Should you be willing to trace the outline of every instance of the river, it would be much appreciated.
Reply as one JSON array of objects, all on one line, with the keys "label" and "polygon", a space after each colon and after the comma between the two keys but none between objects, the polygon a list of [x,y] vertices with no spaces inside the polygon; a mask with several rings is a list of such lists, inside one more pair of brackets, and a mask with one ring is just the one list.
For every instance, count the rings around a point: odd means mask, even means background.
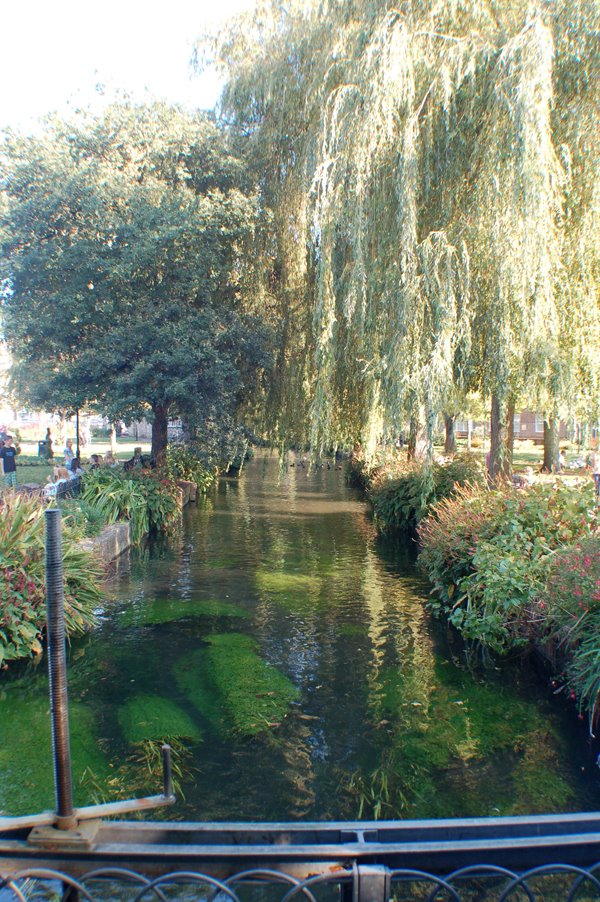
[{"label": "river", "polygon": [[[212,494],[187,507],[176,533],[121,562],[109,580],[97,629],[69,649],[69,689],[76,804],[161,791],[155,756],[161,738],[173,737],[179,788],[178,804],[161,815],[189,820],[266,820],[476,816],[599,809],[600,775],[584,727],[562,699],[553,697],[547,678],[516,662],[483,663],[429,617],[426,606],[428,588],[418,574],[412,549],[378,542],[361,496],[345,485],[343,471],[334,467],[310,471],[299,464],[280,473],[277,457],[263,454],[250,462],[240,478],[222,478]],[[46,661],[11,667],[0,680],[0,812],[16,815],[53,807]]]}]

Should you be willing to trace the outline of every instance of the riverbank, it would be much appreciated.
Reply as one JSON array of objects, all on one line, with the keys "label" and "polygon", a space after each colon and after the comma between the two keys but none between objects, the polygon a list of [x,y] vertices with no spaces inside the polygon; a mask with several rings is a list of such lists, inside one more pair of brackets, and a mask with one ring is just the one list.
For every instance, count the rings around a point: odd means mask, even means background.
[{"label": "riverbank", "polygon": [[492,487],[480,476],[472,480],[462,478],[472,463],[456,459],[435,467],[432,475],[411,464],[401,476],[380,471],[365,480],[378,528],[386,534],[413,534],[420,545],[418,563],[434,588],[427,607],[439,618],[447,620],[465,639],[477,642],[499,654],[536,648],[557,665],[552,688],[565,694],[575,703],[580,718],[587,717],[592,733],[600,715],[600,538],[593,486],[590,475],[553,477]]}]

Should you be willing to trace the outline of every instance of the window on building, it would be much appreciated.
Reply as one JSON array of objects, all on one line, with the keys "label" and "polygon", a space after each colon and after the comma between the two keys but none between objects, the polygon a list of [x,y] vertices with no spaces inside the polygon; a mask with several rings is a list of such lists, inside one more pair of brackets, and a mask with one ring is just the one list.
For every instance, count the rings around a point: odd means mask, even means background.
[{"label": "window on building", "polygon": [[539,414],[535,414],[535,423],[534,428],[536,433],[543,433],[544,429],[544,423],[543,416]]}]

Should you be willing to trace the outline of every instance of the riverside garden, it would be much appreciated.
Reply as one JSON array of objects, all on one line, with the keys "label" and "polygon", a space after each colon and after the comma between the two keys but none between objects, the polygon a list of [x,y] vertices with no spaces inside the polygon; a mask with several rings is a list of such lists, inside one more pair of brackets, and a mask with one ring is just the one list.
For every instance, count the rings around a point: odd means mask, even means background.
[{"label": "riverside garden", "polygon": [[[593,75],[599,12],[592,0],[548,5],[410,2],[401,6],[364,0],[353,4],[273,4],[212,34],[199,50],[221,68],[226,83],[218,116],[119,99],[99,114],[77,111],[69,121],[50,118],[39,135],[6,134],[1,149],[2,330],[10,360],[8,394],[21,405],[54,412],[66,423],[75,410],[99,412],[113,422],[147,418],[153,426],[147,467],[89,469],[76,496],[61,501],[75,771],[80,802],[149,791],[159,768],[161,742],[171,742],[181,803],[176,814],[193,819],[442,817],[573,811],[599,807],[600,629],[600,542],[595,484],[600,408],[600,362],[597,81]],[[50,805],[52,796],[44,658],[44,500],[35,492],[3,490],[0,517],[0,810],[14,814]],[[130,524],[132,550],[107,568],[94,553],[94,536],[121,520]],[[544,445],[528,448],[514,436],[515,412],[540,411]],[[467,450],[453,435],[458,420],[488,424]],[[195,483],[199,499],[181,509],[178,481]],[[170,419],[184,423],[178,443],[167,441]]]}]

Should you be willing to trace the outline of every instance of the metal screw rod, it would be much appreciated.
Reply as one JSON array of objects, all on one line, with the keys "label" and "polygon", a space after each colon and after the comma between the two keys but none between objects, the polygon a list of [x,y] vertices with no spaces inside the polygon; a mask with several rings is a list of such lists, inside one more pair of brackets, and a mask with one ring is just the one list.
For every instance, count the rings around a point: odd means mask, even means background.
[{"label": "metal screw rod", "polygon": [[49,687],[52,730],[57,826],[61,829],[69,829],[75,822],[73,806],[71,760],[69,732],[64,611],[64,595],[61,532],[61,513],[59,509],[49,509],[45,512],[46,530],[46,587]]},{"label": "metal screw rod", "polygon": [[171,747],[167,744],[163,744],[161,748],[162,753],[163,773],[163,794],[166,799],[170,799],[173,798],[172,768],[171,759]]}]

